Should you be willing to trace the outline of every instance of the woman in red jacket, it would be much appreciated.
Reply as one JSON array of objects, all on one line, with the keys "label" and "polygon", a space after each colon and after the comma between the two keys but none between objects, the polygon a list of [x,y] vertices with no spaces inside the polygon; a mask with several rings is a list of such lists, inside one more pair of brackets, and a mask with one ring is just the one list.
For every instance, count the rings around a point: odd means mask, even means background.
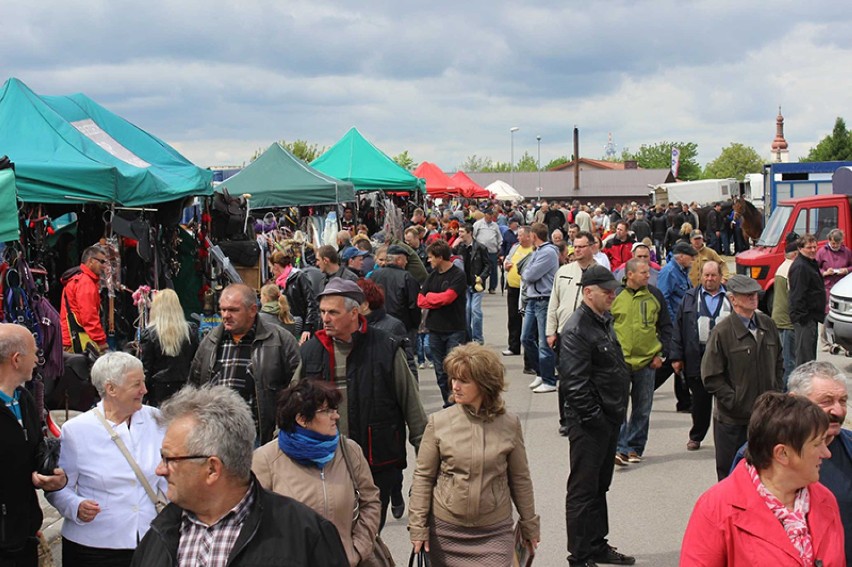
[{"label": "woman in red jacket", "polygon": [[844,534],[835,497],[818,482],[821,460],[830,456],[825,438],[829,423],[825,412],[804,397],[768,392],[757,398],[749,424],[746,459],[740,462],[731,475],[705,492],[696,503],[683,539],[680,566],[727,566],[756,565],[822,567],[845,566]]}]

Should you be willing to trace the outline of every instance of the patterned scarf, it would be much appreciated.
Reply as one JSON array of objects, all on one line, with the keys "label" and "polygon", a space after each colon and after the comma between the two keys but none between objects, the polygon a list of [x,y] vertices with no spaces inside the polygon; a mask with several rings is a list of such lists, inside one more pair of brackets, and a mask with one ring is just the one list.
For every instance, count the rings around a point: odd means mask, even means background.
[{"label": "patterned scarf", "polygon": [[291,433],[284,430],[279,430],[278,442],[280,450],[296,462],[306,466],[315,466],[321,469],[334,458],[339,438],[339,432],[332,436],[324,435],[296,425],[296,430]]},{"label": "patterned scarf", "polygon": [[809,489],[805,487],[797,491],[793,511],[788,510],[764,485],[760,479],[757,471],[752,465],[746,464],[746,468],[759,494],[764,500],[769,509],[781,523],[788,537],[799,553],[805,567],[813,566],[814,556],[812,540],[807,523],[807,516],[810,506]]}]

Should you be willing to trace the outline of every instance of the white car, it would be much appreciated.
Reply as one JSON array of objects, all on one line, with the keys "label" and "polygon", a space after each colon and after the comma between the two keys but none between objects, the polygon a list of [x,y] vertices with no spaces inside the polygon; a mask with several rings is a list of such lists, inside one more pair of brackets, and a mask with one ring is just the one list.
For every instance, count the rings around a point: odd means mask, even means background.
[{"label": "white car", "polygon": [[[835,284],[830,293],[829,312],[825,320],[826,332],[832,344],[841,347],[846,350],[847,356],[852,352],[852,274],[849,274]],[[838,350],[832,346],[832,354],[838,354]]]}]

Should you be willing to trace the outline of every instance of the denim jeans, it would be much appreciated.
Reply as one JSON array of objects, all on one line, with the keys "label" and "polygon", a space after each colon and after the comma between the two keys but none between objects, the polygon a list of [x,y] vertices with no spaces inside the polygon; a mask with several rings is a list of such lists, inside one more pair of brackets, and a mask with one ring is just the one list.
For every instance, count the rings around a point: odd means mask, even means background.
[{"label": "denim jeans", "polygon": [[546,328],[547,313],[549,297],[531,299],[527,300],[521,338],[524,349],[530,352],[538,351],[538,357],[531,357],[532,367],[545,383],[552,386],[556,386],[555,369],[555,353],[547,343]]},{"label": "denim jeans", "polygon": [[489,252],[488,255],[488,259],[490,267],[489,273],[488,290],[493,291],[497,288],[498,282],[498,271],[497,266],[498,254]]},{"label": "denim jeans", "polygon": [[635,452],[641,456],[644,451],[648,436],[650,416],[653,401],[655,378],[655,370],[647,366],[630,373],[631,389],[630,393],[631,407],[629,418],[626,418],[620,429],[618,441],[618,452],[626,454],[630,452]]},{"label": "denim jeans", "polygon": [[484,292],[477,292],[472,288],[468,288],[467,292],[466,309],[466,318],[468,331],[470,340],[483,344],[484,343],[483,328],[482,299]]},{"label": "denim jeans", "polygon": [[448,381],[448,375],[444,369],[443,362],[445,357],[452,349],[461,344],[465,343],[466,335],[466,331],[439,332],[430,331],[428,340],[429,342],[429,354],[433,363],[437,381],[440,390],[445,404],[448,402],[450,391]]},{"label": "denim jeans", "polygon": [[783,363],[784,374],[783,375],[784,391],[787,391],[787,383],[789,375],[796,366],[796,362],[795,329],[779,329],[779,333],[782,347]]},{"label": "denim jeans", "polygon": [[428,333],[417,333],[416,342],[415,340],[416,348],[417,363],[425,363],[429,356],[428,351],[429,347],[428,338]]}]

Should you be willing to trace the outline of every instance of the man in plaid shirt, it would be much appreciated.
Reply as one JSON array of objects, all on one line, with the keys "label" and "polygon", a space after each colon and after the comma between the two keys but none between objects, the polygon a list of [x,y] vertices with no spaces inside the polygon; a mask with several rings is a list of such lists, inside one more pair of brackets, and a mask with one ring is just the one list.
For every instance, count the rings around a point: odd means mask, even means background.
[{"label": "man in plaid shirt", "polygon": [[251,471],[255,432],[254,423],[247,404],[234,389],[220,385],[198,389],[188,386],[169,399],[161,408],[167,428],[161,451],[162,461],[155,472],[167,479],[169,504],[155,520],[134,554],[132,566],[225,567],[279,565],[285,556],[289,566],[349,567],[348,561],[335,526],[299,502],[262,489]]}]

